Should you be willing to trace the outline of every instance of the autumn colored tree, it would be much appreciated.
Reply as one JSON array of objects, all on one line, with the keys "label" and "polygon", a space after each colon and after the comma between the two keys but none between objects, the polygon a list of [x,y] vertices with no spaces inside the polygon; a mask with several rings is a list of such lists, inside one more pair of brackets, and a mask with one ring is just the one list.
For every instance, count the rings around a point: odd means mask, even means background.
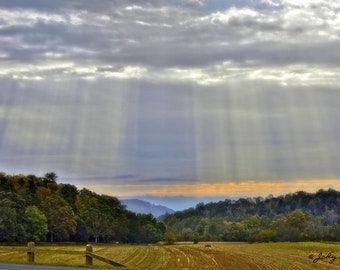
[{"label": "autumn colored tree", "polygon": [[47,217],[48,227],[51,243],[56,239],[60,240],[69,238],[71,234],[75,233],[76,225],[76,217],[72,209],[64,199],[57,195],[51,195],[46,197],[44,201],[41,204],[42,210],[46,217]]}]

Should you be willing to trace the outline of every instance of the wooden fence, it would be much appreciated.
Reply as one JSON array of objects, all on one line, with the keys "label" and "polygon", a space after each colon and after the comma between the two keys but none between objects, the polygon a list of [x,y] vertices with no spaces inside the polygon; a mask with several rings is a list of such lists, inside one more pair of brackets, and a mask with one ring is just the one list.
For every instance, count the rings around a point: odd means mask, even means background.
[{"label": "wooden fence", "polygon": [[88,244],[87,246],[86,244],[86,265],[93,265],[93,259],[96,259],[111,265],[119,267],[125,267],[125,266],[112,260],[106,258],[101,256],[94,253],[93,254],[93,249],[92,245]]},{"label": "wooden fence", "polygon": [[[85,257],[85,264],[88,265],[93,265],[93,259],[96,259],[105,263],[118,267],[125,267],[125,266],[119,263],[112,260],[99,255],[94,253],[92,245],[88,244],[87,246],[86,244]],[[29,242],[27,246],[27,260],[30,264],[35,262],[35,255],[36,251],[35,244],[34,242]]]}]

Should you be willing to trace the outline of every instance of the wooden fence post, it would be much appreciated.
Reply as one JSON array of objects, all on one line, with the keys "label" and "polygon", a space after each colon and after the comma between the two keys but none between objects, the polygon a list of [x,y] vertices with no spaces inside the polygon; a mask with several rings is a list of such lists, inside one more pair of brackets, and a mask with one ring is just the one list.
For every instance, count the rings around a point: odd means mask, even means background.
[{"label": "wooden fence post", "polygon": [[35,243],[33,242],[28,242],[27,246],[28,248],[27,253],[27,257],[28,263],[34,263],[35,259]]},{"label": "wooden fence post", "polygon": [[89,255],[91,254],[88,254],[93,252],[93,248],[92,245],[88,244],[86,246],[86,265],[93,265],[93,260],[92,256]]}]

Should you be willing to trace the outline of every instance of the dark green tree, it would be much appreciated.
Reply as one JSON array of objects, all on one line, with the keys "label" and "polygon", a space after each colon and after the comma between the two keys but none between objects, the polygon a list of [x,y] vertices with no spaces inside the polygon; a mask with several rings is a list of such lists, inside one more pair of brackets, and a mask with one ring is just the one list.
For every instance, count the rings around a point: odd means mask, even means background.
[{"label": "dark green tree", "polygon": [[0,242],[12,242],[14,241],[21,242],[25,241],[26,237],[25,232],[23,221],[24,201],[17,195],[13,193],[0,191]]},{"label": "dark green tree", "polygon": [[76,205],[77,197],[79,193],[78,189],[73,185],[69,184],[61,184],[61,189],[60,193],[63,199],[70,205],[74,212],[75,210],[76,212]]},{"label": "dark green tree", "polygon": [[13,191],[14,191],[14,189],[12,181],[10,181],[10,179],[4,172],[0,172],[0,190],[8,192]]},{"label": "dark green tree", "polygon": [[98,195],[83,188],[80,193],[77,199],[77,207],[79,212],[79,216],[85,223],[87,231],[94,239],[96,243],[101,239],[104,241],[124,241],[127,236],[127,222],[124,208],[118,199],[113,197],[102,195]]},{"label": "dark green tree", "polygon": [[49,183],[53,183],[54,185],[57,181],[58,176],[57,175],[55,172],[49,172],[45,174],[43,178],[43,182],[45,186],[46,185]]},{"label": "dark green tree", "polygon": [[157,228],[151,224],[147,224],[143,226],[139,229],[138,243],[155,243],[161,240],[162,238],[162,236],[159,230],[157,230]]}]

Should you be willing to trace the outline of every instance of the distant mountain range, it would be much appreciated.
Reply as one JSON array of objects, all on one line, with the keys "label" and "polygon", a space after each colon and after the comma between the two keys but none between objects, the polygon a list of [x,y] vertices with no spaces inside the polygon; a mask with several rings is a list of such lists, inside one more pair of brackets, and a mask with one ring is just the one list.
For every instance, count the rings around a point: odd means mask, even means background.
[{"label": "distant mountain range", "polygon": [[222,201],[226,199],[231,199],[236,200],[240,197],[222,196],[204,196],[200,197],[186,196],[152,196],[146,195],[144,196],[122,197],[117,198],[122,202],[128,200],[136,199],[150,203],[150,204],[164,206],[172,210],[177,211],[181,211],[190,208],[194,207],[200,203],[206,203]]},{"label": "distant mountain range", "polygon": [[138,199],[120,199],[121,203],[126,206],[127,210],[137,213],[144,214],[151,214],[156,218],[168,213],[169,214],[171,214],[175,212],[174,210],[162,205],[156,205],[146,201]]}]

